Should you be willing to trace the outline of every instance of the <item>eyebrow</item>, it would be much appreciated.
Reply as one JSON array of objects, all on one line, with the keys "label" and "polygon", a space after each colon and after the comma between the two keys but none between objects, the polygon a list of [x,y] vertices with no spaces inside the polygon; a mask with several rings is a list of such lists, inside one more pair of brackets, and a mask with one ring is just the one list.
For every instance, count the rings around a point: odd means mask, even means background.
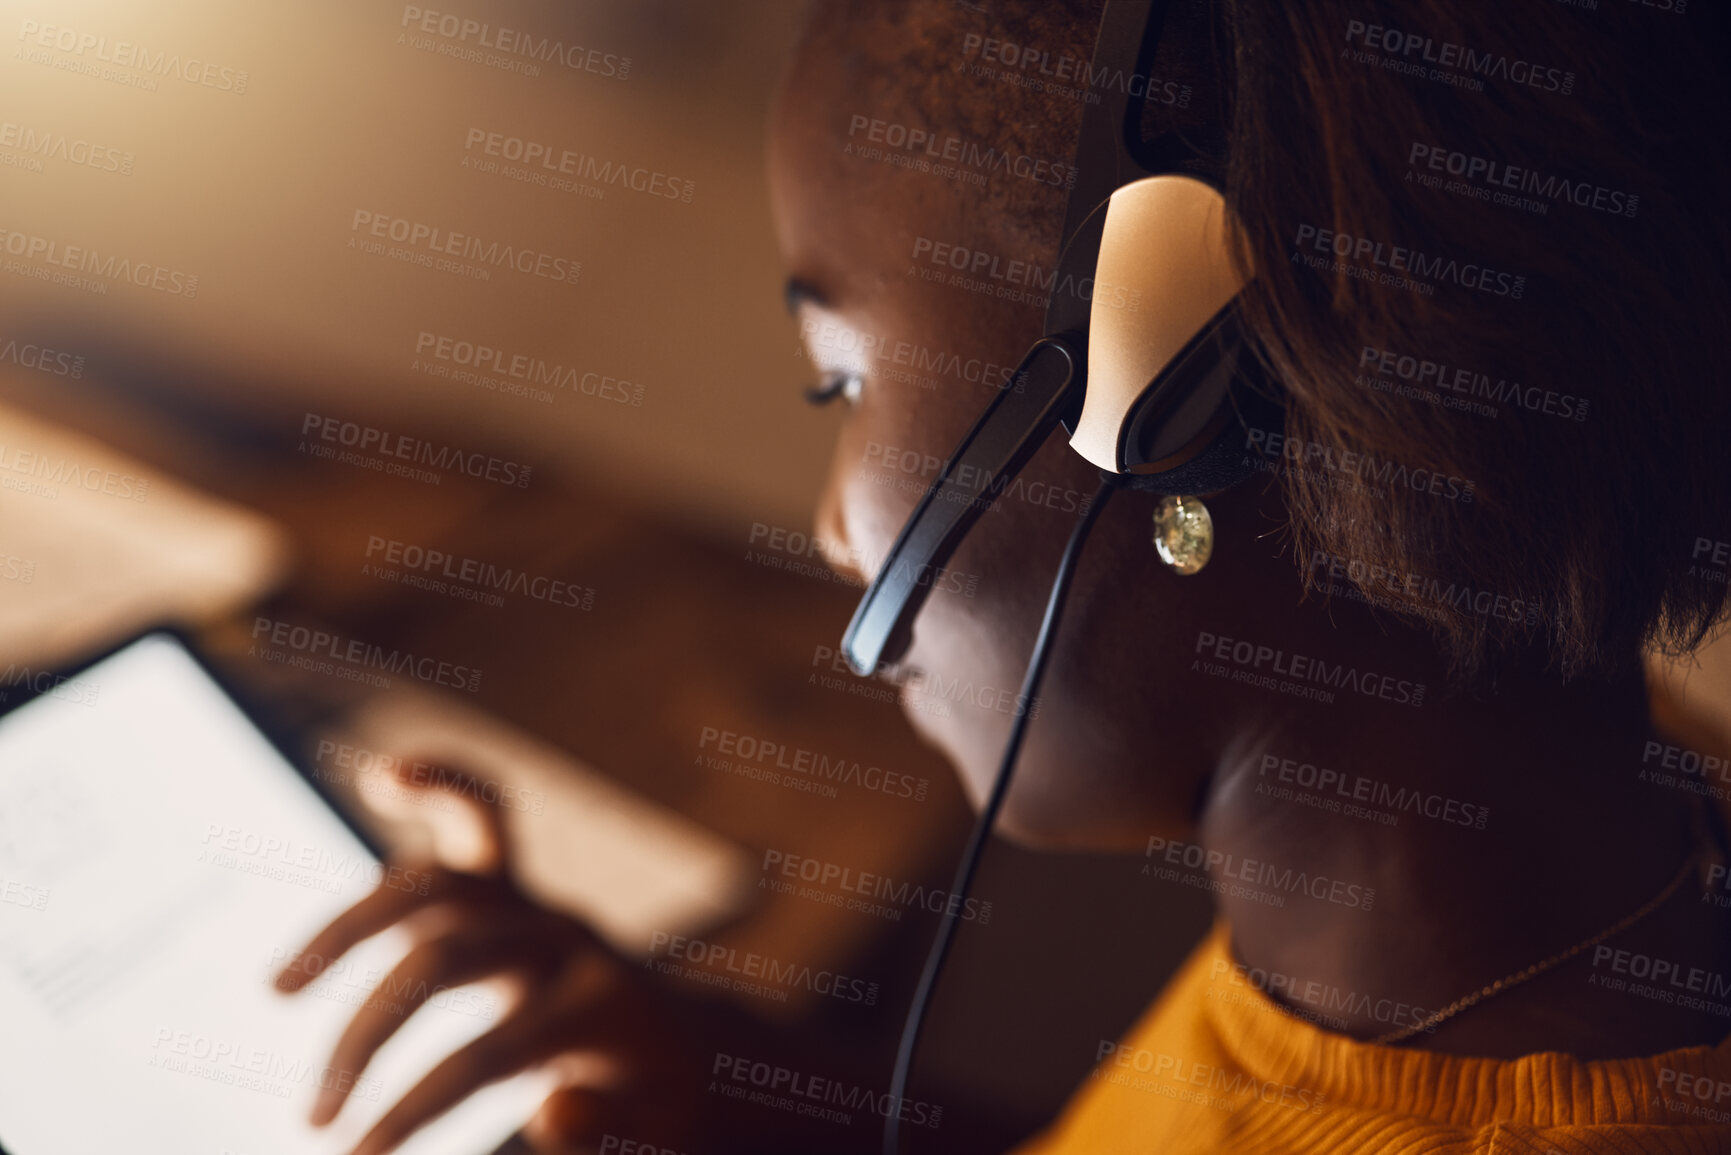
[{"label": "eyebrow", "polygon": [[821,308],[827,306],[827,300],[823,293],[809,282],[796,277],[790,277],[786,282],[784,288],[784,302],[789,315],[796,315],[803,306],[810,305]]}]

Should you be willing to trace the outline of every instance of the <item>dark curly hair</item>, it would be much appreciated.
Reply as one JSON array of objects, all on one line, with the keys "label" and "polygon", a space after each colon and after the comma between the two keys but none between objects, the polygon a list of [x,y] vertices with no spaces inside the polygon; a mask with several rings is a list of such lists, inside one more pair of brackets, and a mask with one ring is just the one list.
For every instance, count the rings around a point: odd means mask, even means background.
[{"label": "dark curly hair", "polygon": [[[1304,462],[1376,464],[1377,484],[1344,483],[1339,468],[1283,468],[1292,554],[1308,586],[1346,581],[1373,603],[1427,626],[1463,681],[1491,675],[1510,654],[1541,652],[1567,677],[1625,668],[1646,646],[1674,654],[1696,648],[1724,614],[1731,535],[1731,391],[1719,379],[1730,305],[1726,132],[1730,6],[1711,0],[1519,0],[1466,4],[1380,0],[1172,0],[1156,71],[1195,90],[1185,109],[1151,109],[1145,129],[1224,124],[1226,179],[1240,261],[1256,274],[1240,300],[1286,402],[1285,451]],[[1027,152],[1069,157],[1081,111],[1073,93],[979,79],[967,70],[969,35],[1087,60],[1099,22],[1100,0],[822,2],[806,35],[827,38],[863,101]],[[1055,254],[1062,193],[1016,180],[982,194],[1004,240]],[[890,22],[903,31],[894,58],[868,58],[846,31],[858,19]],[[1466,486],[1468,501],[1421,482],[1436,474]]]},{"label": "dark curly hair", "polygon": [[[1672,654],[1696,647],[1723,613],[1727,587],[1698,565],[1699,543],[1731,540],[1731,487],[1724,476],[1731,397],[1720,376],[1731,290],[1727,275],[1725,5],[1693,5],[1683,14],[1616,0],[1588,9],[1546,0],[1460,5],[1331,0],[1226,0],[1222,13],[1231,52],[1229,199],[1236,211],[1242,259],[1258,273],[1243,302],[1288,398],[1288,437],[1340,452],[1363,451],[1475,480],[1471,505],[1414,491],[1331,488],[1320,470],[1286,473],[1290,524],[1301,559],[1321,553],[1353,559],[1349,577],[1443,573],[1467,587],[1536,602],[1551,658],[1568,674],[1611,670],[1650,645]],[[1426,616],[1447,655],[1468,675],[1527,639],[1533,623],[1507,615],[1456,613]],[[1363,278],[1360,239],[1461,263],[1428,294]],[[1465,391],[1411,388],[1407,357],[1467,372]],[[1518,296],[1463,285],[1466,263],[1526,279]],[[1422,612],[1406,581],[1365,591]],[[1315,251],[1321,230],[1353,240],[1349,257]]]}]

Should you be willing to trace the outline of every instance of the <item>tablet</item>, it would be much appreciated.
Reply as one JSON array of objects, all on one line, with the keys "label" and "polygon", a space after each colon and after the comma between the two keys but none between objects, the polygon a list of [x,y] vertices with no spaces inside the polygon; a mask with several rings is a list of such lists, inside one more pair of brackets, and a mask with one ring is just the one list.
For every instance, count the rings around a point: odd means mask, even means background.
[{"label": "tablet", "polygon": [[[0,672],[0,691],[25,701],[0,717],[0,1144],[6,1155],[85,1155],[104,1151],[169,1155],[327,1155],[345,1150],[432,1065],[489,1027],[506,1010],[499,990],[483,985],[436,992],[362,1073],[334,1071],[326,1064],[355,1007],[374,995],[409,942],[396,930],[367,942],[295,997],[275,993],[270,980],[285,959],[386,875],[378,857],[172,634],[154,632],[70,676],[12,668]],[[494,1085],[461,1103],[401,1149],[412,1155],[487,1155],[516,1132],[551,1087],[548,1075],[528,1073]],[[354,1089],[336,1123],[320,1130],[306,1121],[317,1090],[331,1081]]]}]

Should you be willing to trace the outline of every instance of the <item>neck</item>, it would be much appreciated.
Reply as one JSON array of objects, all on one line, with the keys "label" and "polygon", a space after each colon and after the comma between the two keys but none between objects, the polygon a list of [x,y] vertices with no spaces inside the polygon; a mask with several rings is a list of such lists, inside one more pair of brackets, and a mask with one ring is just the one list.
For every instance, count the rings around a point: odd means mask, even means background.
[{"label": "neck", "polygon": [[[1639,668],[1633,664],[1623,677],[1561,686],[1540,675],[1508,680],[1488,699],[1457,694],[1396,715],[1396,707],[1364,708],[1358,715],[1249,718],[1225,754],[1202,818],[1202,842],[1220,854],[1222,881],[1252,883],[1220,897],[1240,963],[1269,973],[1268,989],[1323,1025],[1367,1040],[1414,1023],[1484,986],[1594,936],[1645,905],[1674,877],[1695,842],[1690,795],[1640,779],[1649,718]],[[1602,1058],[1719,1041],[1728,1020],[1629,993],[1628,959],[1639,953],[1731,978],[1731,955],[1721,943],[1722,915],[1691,877],[1672,900],[1604,945],[1448,1019],[1407,1045],[1459,1053],[1506,1056],[1553,1049]]]}]

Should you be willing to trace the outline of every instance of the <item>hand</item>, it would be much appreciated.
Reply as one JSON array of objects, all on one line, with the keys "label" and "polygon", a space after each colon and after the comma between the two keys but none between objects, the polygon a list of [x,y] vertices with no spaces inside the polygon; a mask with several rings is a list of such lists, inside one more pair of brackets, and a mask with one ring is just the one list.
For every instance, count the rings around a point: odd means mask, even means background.
[{"label": "hand", "polygon": [[[357,1076],[412,1012],[435,991],[495,976],[511,976],[521,983],[521,996],[497,1025],[439,1063],[379,1120],[355,1148],[356,1155],[381,1155],[481,1086],[542,1063],[558,1071],[566,1084],[546,1101],[524,1133],[540,1151],[561,1152],[595,1144],[607,1133],[683,1149],[700,1131],[705,1070],[702,1038],[725,1011],[662,990],[577,920],[538,905],[510,880],[502,822],[467,775],[447,770],[437,778],[476,815],[480,834],[464,855],[467,871],[418,862],[405,865],[431,874],[424,894],[381,886],[322,930],[276,977],[279,991],[298,992],[355,945],[402,922],[418,939],[381,988],[410,995],[369,1001],[357,1013],[335,1047],[329,1066]],[[345,1090],[322,1088],[311,1112],[315,1125],[328,1124],[343,1108]],[[437,789],[411,786],[403,773],[396,784],[406,790]]]}]

